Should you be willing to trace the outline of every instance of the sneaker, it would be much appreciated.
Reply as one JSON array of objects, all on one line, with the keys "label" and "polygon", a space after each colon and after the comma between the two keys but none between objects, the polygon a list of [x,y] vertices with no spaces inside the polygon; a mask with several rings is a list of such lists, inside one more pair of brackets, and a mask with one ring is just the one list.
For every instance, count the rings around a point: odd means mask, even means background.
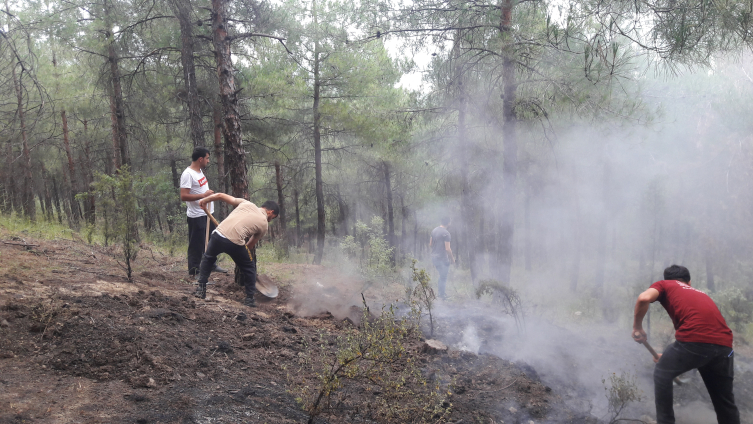
[{"label": "sneaker", "polygon": [[215,264],[214,269],[213,267],[213,272],[226,273],[228,273],[228,270],[219,266]]},{"label": "sneaker", "polygon": [[247,297],[243,302],[245,306],[252,307],[256,307],[256,303],[254,298],[252,297]]}]

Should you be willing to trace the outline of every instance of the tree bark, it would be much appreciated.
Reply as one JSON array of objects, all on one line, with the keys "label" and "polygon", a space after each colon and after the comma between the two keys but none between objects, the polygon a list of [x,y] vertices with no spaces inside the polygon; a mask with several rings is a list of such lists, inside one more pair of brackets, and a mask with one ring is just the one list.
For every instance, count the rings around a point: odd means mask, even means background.
[{"label": "tree bark", "polygon": [[[395,248],[395,237],[394,216],[393,199],[391,183],[391,175],[389,163],[384,160],[383,165],[384,178],[387,206],[387,235],[389,246]],[[395,260],[395,253],[394,249],[391,257],[393,264]]]},{"label": "tree bark", "polygon": [[300,247],[301,239],[301,225],[300,221],[299,198],[299,194],[297,188],[294,191],[294,195],[295,217],[296,227],[295,238],[296,236],[295,243],[296,247]]},{"label": "tree bark", "polygon": [[[512,49],[509,45],[503,51],[502,77],[503,83],[503,126],[502,130],[503,146],[502,176],[500,202],[501,213],[498,223],[499,230],[498,247],[499,245],[496,279],[504,283],[509,283],[512,268],[517,176],[517,139],[516,126],[517,120],[514,109],[516,98],[516,72]],[[503,0],[501,6],[502,12],[500,30],[505,41],[512,45],[512,19],[513,0]]]},{"label": "tree bark", "polygon": [[19,119],[22,145],[24,182],[22,196],[23,207],[25,216],[33,223],[36,219],[36,206],[34,198],[34,194],[33,180],[31,170],[31,159],[27,136],[25,121],[25,112],[23,106],[22,75],[17,75],[16,70],[16,66],[12,66],[12,76],[17,97],[17,103],[18,107],[17,112]]},{"label": "tree bark", "polygon": [[[227,188],[225,172],[225,155],[222,144],[222,111],[221,104],[216,101],[215,100],[213,110],[213,129],[214,149],[217,167],[217,192],[226,193]],[[219,206],[218,211],[218,219],[223,220],[227,215],[227,204],[223,202],[217,202],[216,206]]]},{"label": "tree bark", "polygon": [[[84,130],[84,141],[85,167],[84,171],[85,179],[85,187],[88,192],[93,181],[93,175],[91,155],[91,142],[88,135],[88,124],[87,120],[83,120]],[[96,207],[95,198],[91,192],[84,204],[85,214],[85,218],[88,223],[92,225],[96,224]]]},{"label": "tree bark", "polygon": [[70,146],[69,138],[68,123],[65,110],[61,110],[61,116],[63,128],[63,136],[64,146],[68,162],[69,177],[70,183],[71,221],[76,228],[79,222],[79,218],[81,214],[76,197],[79,191],[79,185],[76,178],[75,165]]},{"label": "tree bark", "polygon": [[189,116],[189,123],[191,138],[194,147],[205,146],[203,124],[197,87],[194,58],[194,47],[193,26],[190,15],[191,5],[189,0],[172,0],[170,3],[171,7],[179,22],[181,37],[181,65],[182,65],[186,99],[186,103]]},{"label": "tree bark", "polygon": [[246,163],[246,155],[243,145],[242,133],[237,95],[240,90],[236,89],[231,53],[231,39],[227,30],[227,17],[226,0],[212,0],[212,20],[213,42],[219,85],[219,91],[222,108],[222,129],[225,145],[227,163],[233,196],[245,199],[249,198]]},{"label": "tree bark", "polygon": [[[58,218],[58,222],[62,225],[62,216],[63,214],[58,193],[58,187],[57,183],[56,178],[52,177],[51,179],[53,185],[52,198],[57,214]],[[43,166],[43,175],[48,175],[46,170]]]},{"label": "tree bark", "polygon": [[[114,36],[110,33],[108,36],[108,60],[110,68],[110,80],[111,88],[110,99],[111,117],[113,136],[113,173],[123,165],[130,164],[127,148],[127,133],[125,119],[125,114],[120,75],[119,70],[119,57],[116,51]],[[109,23],[109,9],[105,7],[106,19]]]},{"label": "tree bark", "polygon": [[[286,226],[286,215],[284,203],[283,183],[283,179],[281,167],[279,161],[275,161],[276,183],[277,192],[278,196],[278,203],[280,210],[279,216],[280,228],[282,236],[285,240],[287,235]],[[287,239],[286,242],[287,245]]]},{"label": "tree bark", "polygon": [[[313,263],[318,265],[321,264],[325,241],[325,231],[326,219],[325,215],[322,173],[321,127],[321,118],[319,109],[320,101],[320,56],[318,38],[318,33],[315,37],[314,60],[314,82],[313,117],[313,130],[315,161],[315,191],[317,207],[317,247]],[[312,1],[312,12],[314,21],[315,31],[318,31],[318,20],[316,10],[316,0]]]}]

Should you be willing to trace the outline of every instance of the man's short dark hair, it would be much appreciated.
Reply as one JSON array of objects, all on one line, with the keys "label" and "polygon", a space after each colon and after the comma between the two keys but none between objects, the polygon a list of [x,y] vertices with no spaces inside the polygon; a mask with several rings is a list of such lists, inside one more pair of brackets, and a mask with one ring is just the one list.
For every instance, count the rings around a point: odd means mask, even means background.
[{"label": "man's short dark hair", "polygon": [[205,147],[196,147],[193,152],[192,155],[192,161],[196,161],[201,158],[205,157],[207,154],[211,154],[209,150]]},{"label": "man's short dark hair", "polygon": [[664,280],[676,280],[688,283],[691,279],[689,271],[686,267],[677,265],[672,265],[664,270]]},{"label": "man's short dark hair", "polygon": [[448,216],[443,216],[440,221],[443,226],[446,226],[450,224],[451,222],[451,218]]},{"label": "man's short dark hair", "polygon": [[265,209],[274,213],[275,217],[278,217],[280,213],[280,209],[278,204],[275,201],[269,200],[265,202],[264,202],[261,207]]}]

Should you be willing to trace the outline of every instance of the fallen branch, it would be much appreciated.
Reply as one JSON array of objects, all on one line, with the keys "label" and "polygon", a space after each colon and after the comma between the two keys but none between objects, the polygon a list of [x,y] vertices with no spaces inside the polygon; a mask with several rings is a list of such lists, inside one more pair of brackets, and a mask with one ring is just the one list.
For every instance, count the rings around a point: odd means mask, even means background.
[{"label": "fallen branch", "polygon": [[4,244],[11,245],[29,247],[37,247],[40,245],[36,244],[16,243],[12,242],[7,242],[3,241]]}]

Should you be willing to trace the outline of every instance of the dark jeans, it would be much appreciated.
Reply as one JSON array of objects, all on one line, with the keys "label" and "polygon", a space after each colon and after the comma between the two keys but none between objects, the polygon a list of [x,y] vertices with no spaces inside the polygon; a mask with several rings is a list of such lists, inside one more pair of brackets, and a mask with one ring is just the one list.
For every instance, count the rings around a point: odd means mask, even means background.
[{"label": "dark jeans", "polygon": [[654,371],[655,397],[657,416],[657,424],[675,424],[673,405],[673,379],[683,373],[694,369],[698,370],[703,379],[713,404],[719,424],[740,424],[739,412],[734,401],[733,389],[734,367],[734,354],[731,348],[715,344],[675,342],[665,350]]},{"label": "dark jeans", "polygon": [[[188,228],[188,245],[187,258],[189,275],[198,275],[203,253],[204,253],[205,241],[206,234],[207,216],[195,218],[187,218]],[[210,222],[210,233],[216,228],[214,224]]]},{"label": "dark jeans", "polygon": [[432,257],[432,261],[434,266],[437,270],[439,274],[438,287],[438,297],[444,299],[446,296],[446,282],[448,275],[450,264],[446,259],[442,258]]},{"label": "dark jeans", "polygon": [[206,284],[211,271],[215,264],[218,255],[222,253],[228,254],[239,268],[244,278],[244,283],[246,297],[254,298],[254,293],[257,273],[256,266],[256,260],[252,261],[245,246],[236,244],[215,233],[210,235],[210,239],[206,251],[203,255],[200,269],[199,284]]}]

